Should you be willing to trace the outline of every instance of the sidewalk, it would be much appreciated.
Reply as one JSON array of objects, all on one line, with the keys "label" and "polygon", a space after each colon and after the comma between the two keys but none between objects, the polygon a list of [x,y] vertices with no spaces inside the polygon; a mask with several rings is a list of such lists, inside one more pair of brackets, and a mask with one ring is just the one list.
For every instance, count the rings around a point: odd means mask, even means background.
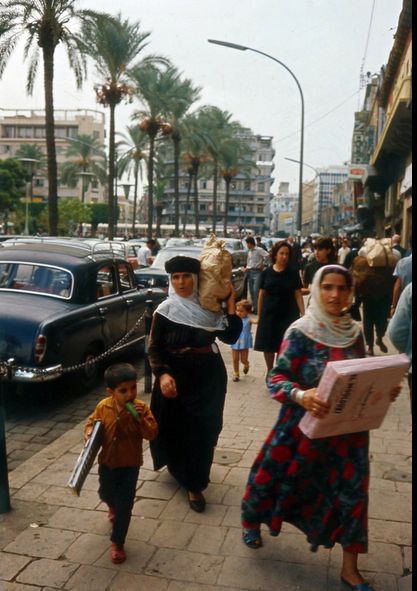
[{"label": "sidewalk", "polygon": [[[278,403],[270,400],[264,384],[265,371],[262,353],[251,352],[251,372],[238,383],[229,383],[223,430],[219,442],[211,475],[212,482],[206,492],[208,504],[205,514],[198,514],[188,509],[184,491],[180,490],[166,471],[153,473],[148,449],[141,473],[134,512],[126,543],[127,561],[121,565],[113,565],[109,559],[109,528],[104,507],[98,500],[96,469],[89,475],[79,498],[72,495],[66,484],[82,445],[82,422],[9,473],[12,511],[0,516],[0,591],[50,591],[58,589],[81,591],[339,591],[340,547],[311,553],[304,536],[287,524],[278,538],[270,538],[265,531],[263,548],[255,551],[246,548],[241,541],[240,504],[249,469],[278,412]],[[411,591],[411,418],[408,391],[405,387],[380,429],[371,433],[370,536],[369,553],[361,558],[360,567],[378,591]],[[231,355],[228,347],[221,346],[230,375]]]}]

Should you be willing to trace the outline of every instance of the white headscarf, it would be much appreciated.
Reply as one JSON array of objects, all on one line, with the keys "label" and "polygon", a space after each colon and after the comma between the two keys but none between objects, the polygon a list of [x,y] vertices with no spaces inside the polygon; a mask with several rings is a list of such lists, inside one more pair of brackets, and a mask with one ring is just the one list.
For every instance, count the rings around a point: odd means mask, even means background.
[{"label": "white headscarf", "polygon": [[224,316],[222,312],[216,313],[203,309],[200,304],[198,298],[198,276],[192,273],[193,281],[193,293],[187,298],[178,295],[172,286],[170,276],[169,285],[168,298],[161,303],[157,308],[155,312],[167,318],[173,322],[202,329],[209,331],[213,331],[225,330],[226,326]]},{"label": "white headscarf", "polygon": [[[293,323],[291,327],[299,330],[308,337],[313,340],[326,346],[334,347],[347,348],[355,343],[361,332],[360,327],[354,323],[349,313],[344,311],[339,317],[326,312],[321,298],[320,289],[323,273],[328,272],[332,268],[338,268],[346,277],[349,273],[344,266],[336,265],[325,265],[318,270],[314,277],[312,285],[310,302],[307,308],[305,315]],[[351,304],[353,299],[353,286],[350,292],[348,308]]]}]

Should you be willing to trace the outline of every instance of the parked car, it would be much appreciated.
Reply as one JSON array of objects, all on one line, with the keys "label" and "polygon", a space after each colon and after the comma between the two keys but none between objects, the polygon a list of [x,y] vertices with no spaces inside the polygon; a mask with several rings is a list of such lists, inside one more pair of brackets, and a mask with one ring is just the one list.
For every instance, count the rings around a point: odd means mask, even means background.
[{"label": "parked car", "polygon": [[[134,326],[145,310],[145,301],[150,298],[157,304],[166,296],[161,290],[155,289],[151,295],[137,285],[131,266],[123,256],[111,251],[93,250],[91,246],[80,241],[41,240],[10,244],[0,249],[0,362],[13,357],[18,368],[14,375],[14,380],[28,383],[59,377],[52,369],[58,365],[68,367],[85,362],[114,347],[114,353],[144,340],[144,323],[137,327],[125,342],[118,343]],[[83,369],[80,375],[86,384],[92,383],[98,374],[98,364],[93,364]],[[38,369],[45,370],[43,375],[39,375]]]},{"label": "parked car", "polygon": [[[168,247],[160,250],[151,266],[147,268],[136,269],[134,272],[138,286],[143,289],[150,288],[158,288],[163,290],[168,294],[169,278],[165,270],[165,263],[172,258],[176,256],[187,256],[199,259],[202,249],[202,247],[188,246],[186,247]],[[235,261],[232,254],[233,267],[231,279],[238,299],[242,297],[244,286],[244,274],[239,265],[235,266]]]},{"label": "parked car", "polygon": [[170,237],[167,241],[164,248],[175,247],[182,247],[191,246],[195,243],[192,239],[186,238]]}]

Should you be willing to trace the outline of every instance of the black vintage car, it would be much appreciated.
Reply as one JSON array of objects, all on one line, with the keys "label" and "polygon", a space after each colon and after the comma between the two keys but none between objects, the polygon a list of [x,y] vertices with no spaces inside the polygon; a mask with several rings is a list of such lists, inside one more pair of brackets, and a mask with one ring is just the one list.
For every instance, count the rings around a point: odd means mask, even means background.
[{"label": "black vintage car", "polygon": [[[137,286],[131,265],[121,255],[110,252],[95,252],[91,246],[75,241],[60,241],[35,240],[19,242],[0,248],[0,362],[13,358],[17,367],[13,379],[22,382],[33,382],[60,377],[60,372],[53,369],[58,365],[66,368],[91,360],[113,347],[115,352],[144,340],[144,322],[137,326],[124,342],[119,342],[135,325],[144,312],[146,299],[152,298],[157,305],[166,295],[160,290],[153,290],[152,295]],[[93,382],[99,368],[95,363],[82,368],[80,375],[87,384]]]},{"label": "black vintage car", "polygon": [[[144,288],[159,288],[168,292],[169,279],[165,269],[165,263],[172,258],[176,256],[185,256],[199,259],[202,251],[202,246],[187,246],[183,247],[168,247],[164,248],[159,251],[150,267],[135,269],[134,273],[139,287]],[[243,270],[237,265],[232,253],[233,270],[231,280],[236,293],[237,299],[241,299],[244,291],[244,282],[245,276]]]}]

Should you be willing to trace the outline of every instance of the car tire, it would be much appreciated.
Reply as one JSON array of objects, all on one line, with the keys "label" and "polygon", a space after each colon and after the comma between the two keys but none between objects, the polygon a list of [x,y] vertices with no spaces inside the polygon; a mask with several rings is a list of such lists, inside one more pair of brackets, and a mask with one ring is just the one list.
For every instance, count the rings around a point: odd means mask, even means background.
[{"label": "car tire", "polygon": [[[82,386],[87,389],[93,387],[98,380],[101,374],[101,364],[102,363],[98,362],[93,365],[82,369],[78,372],[77,377],[81,382]],[[102,348],[97,344],[90,344],[84,352],[80,359],[80,363],[84,363],[95,358],[102,353]]]}]

